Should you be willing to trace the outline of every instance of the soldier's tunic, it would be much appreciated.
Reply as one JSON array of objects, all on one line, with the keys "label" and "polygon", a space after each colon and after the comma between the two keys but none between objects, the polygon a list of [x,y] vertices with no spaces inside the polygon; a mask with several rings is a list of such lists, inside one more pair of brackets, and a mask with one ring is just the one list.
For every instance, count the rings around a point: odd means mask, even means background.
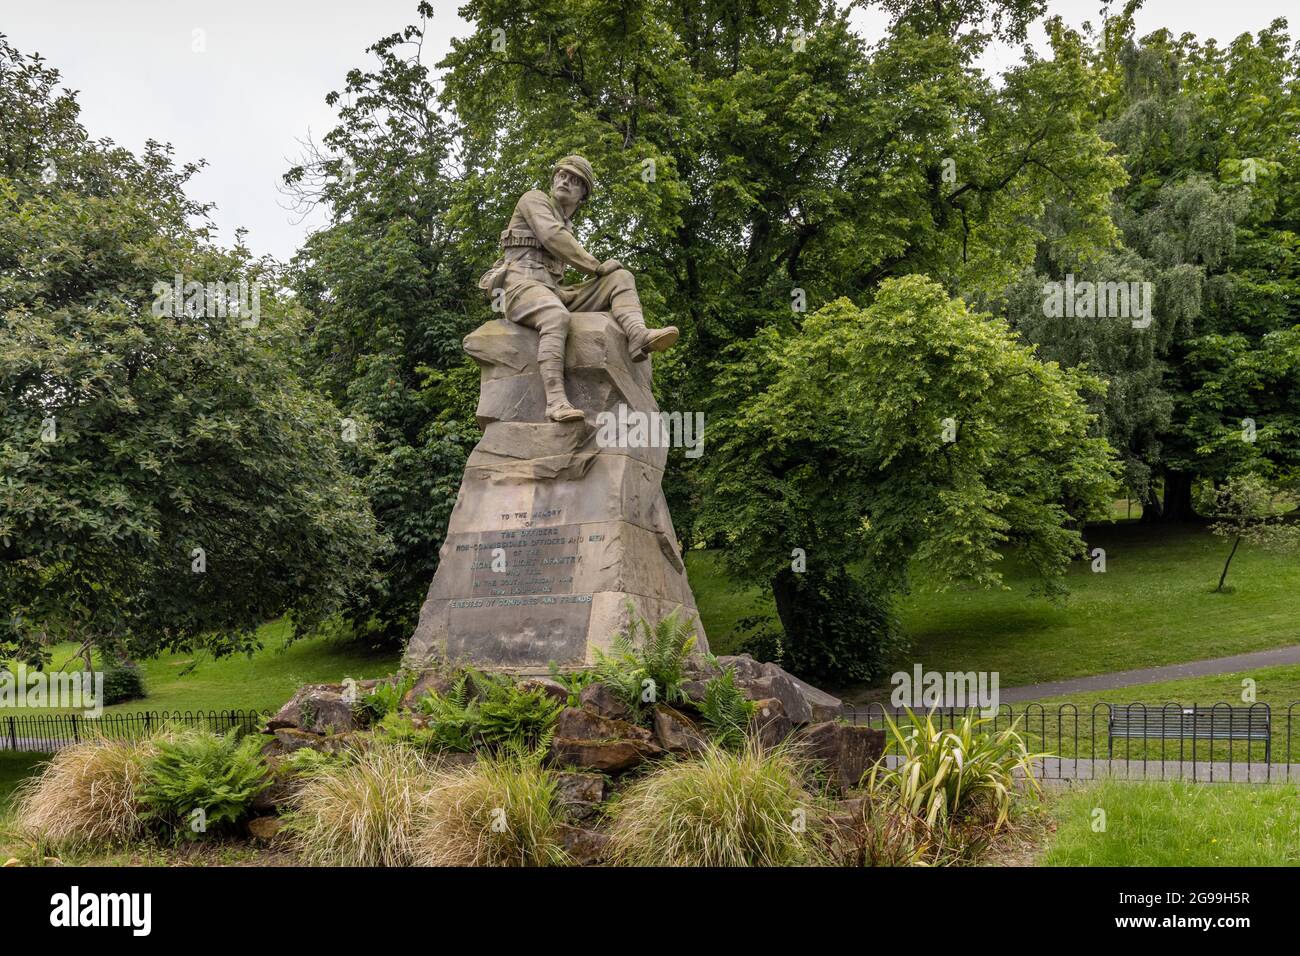
[{"label": "soldier's tunic", "polygon": [[562,360],[570,312],[609,311],[627,333],[645,326],[633,275],[622,269],[572,285],[561,284],[566,265],[594,276],[601,262],[582,248],[573,233],[573,225],[546,192],[532,189],[520,198],[506,229],[501,233],[502,256],[480,280],[479,286],[494,295],[497,288],[504,290],[505,316],[511,321],[539,330],[538,361]]}]

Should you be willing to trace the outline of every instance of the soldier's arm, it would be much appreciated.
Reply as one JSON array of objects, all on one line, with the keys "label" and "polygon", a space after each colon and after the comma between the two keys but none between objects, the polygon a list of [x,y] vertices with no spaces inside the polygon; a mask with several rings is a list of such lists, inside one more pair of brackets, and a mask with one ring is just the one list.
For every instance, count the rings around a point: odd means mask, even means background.
[{"label": "soldier's arm", "polygon": [[535,190],[526,194],[520,199],[519,207],[533,233],[551,254],[582,272],[596,274],[602,263],[584,249],[571,232],[565,228],[563,220],[557,213],[545,193]]}]

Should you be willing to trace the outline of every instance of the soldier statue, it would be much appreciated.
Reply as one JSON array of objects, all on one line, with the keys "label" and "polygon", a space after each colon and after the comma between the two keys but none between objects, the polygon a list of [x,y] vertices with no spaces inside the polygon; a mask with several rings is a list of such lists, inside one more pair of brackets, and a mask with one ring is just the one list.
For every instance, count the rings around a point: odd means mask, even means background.
[{"label": "soldier statue", "polygon": [[[680,337],[676,326],[652,330],[646,326],[633,275],[614,259],[599,261],[582,247],[573,233],[572,218],[579,206],[592,194],[594,183],[592,167],[584,157],[570,154],[552,169],[550,193],[532,189],[519,199],[506,229],[501,234],[502,255],[478,283],[491,296],[502,290],[506,319],[539,331],[537,360],[545,390],[547,418],[559,422],[581,419],[584,413],[569,402],[565,388],[564,353],[571,312],[609,311],[625,333],[632,361],[644,361],[650,353],[668,350]],[[573,285],[560,284],[567,265],[594,277]]]}]

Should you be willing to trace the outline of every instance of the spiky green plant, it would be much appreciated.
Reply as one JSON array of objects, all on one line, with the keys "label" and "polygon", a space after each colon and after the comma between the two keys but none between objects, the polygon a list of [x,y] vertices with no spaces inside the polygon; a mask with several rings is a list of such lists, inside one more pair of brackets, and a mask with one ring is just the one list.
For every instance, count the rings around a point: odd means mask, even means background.
[{"label": "spiky green plant", "polygon": [[830,850],[838,865],[873,867],[903,867],[928,865],[936,847],[930,826],[905,808],[893,794],[884,799],[874,796],[862,800],[845,825],[835,826]]},{"label": "spiky green plant", "polygon": [[632,866],[782,866],[824,863],[824,847],[813,832],[815,800],[802,786],[800,765],[785,746],[763,751],[753,742],[734,753],[714,744],[693,759],[666,764],[631,785],[611,810],[612,860]]},{"label": "spiky green plant", "polygon": [[932,827],[944,828],[963,816],[991,822],[995,832],[1007,821],[1015,791],[1015,772],[1023,772],[1027,783],[1036,793],[1039,789],[1031,763],[1044,754],[1031,754],[1018,730],[1018,720],[1002,731],[989,732],[978,729],[991,721],[967,714],[949,729],[935,723],[932,712],[921,719],[909,709],[903,727],[886,715],[884,720],[898,752],[897,766],[890,768],[883,759],[867,775],[868,789],[873,795],[892,789],[902,806]]}]

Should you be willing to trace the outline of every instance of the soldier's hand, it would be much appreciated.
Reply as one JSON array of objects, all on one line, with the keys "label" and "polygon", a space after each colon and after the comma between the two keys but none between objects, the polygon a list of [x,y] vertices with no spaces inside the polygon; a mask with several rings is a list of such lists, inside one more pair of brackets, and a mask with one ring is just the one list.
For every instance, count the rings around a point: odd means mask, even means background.
[{"label": "soldier's hand", "polygon": [[602,277],[624,268],[620,261],[614,259],[609,259],[601,263],[597,271],[597,276]]}]

